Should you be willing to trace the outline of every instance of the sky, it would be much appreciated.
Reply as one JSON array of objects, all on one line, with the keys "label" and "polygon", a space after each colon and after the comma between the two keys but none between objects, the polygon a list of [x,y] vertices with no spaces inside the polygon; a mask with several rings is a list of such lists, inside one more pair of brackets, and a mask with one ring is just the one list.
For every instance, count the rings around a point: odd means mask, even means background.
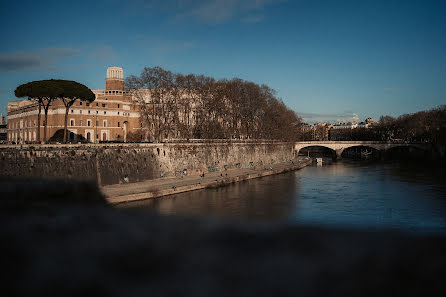
[{"label": "sky", "polygon": [[327,121],[332,122],[371,117],[377,119],[382,115],[396,116],[434,108],[446,104],[446,1],[400,1],[338,0],[334,1],[250,0],[183,0],[33,1],[2,1],[0,16],[0,112],[6,115],[7,101],[18,100],[14,95],[14,89],[19,85],[30,81],[54,78],[79,81],[92,89],[105,89],[106,68],[110,66],[123,66],[124,76],[139,75],[144,67],[160,66],[173,72],[203,74],[217,79],[237,77],[273,88],[288,107],[294,110],[307,122]]}]

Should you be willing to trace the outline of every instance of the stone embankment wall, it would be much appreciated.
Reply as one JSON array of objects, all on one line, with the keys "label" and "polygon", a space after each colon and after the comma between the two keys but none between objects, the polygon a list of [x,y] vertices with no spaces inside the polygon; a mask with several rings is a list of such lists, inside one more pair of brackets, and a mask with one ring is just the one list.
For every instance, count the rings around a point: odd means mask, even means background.
[{"label": "stone embankment wall", "polygon": [[164,177],[205,173],[240,167],[241,168],[264,166],[294,159],[293,143],[263,142],[242,142],[240,143],[173,143],[151,144],[135,144],[47,145],[34,146],[30,145],[16,146],[0,146],[0,176],[69,178],[94,181],[101,185],[105,185],[141,181]]}]

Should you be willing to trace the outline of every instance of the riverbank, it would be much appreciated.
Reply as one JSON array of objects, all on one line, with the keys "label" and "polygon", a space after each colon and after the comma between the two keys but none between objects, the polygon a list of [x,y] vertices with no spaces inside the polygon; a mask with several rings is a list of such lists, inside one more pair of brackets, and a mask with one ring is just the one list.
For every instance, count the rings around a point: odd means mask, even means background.
[{"label": "riverbank", "polygon": [[300,157],[292,161],[279,163],[266,167],[255,167],[230,169],[219,172],[206,173],[204,175],[185,175],[180,177],[164,178],[150,180],[134,183],[109,185],[101,187],[101,191],[105,196],[108,203],[115,204],[160,197],[180,193],[208,188],[213,188],[223,186],[242,181],[281,173],[300,169],[312,163],[311,158],[305,157]]},{"label": "riverbank", "polygon": [[162,178],[168,178],[180,176],[186,171],[188,175],[220,171],[236,168],[245,168],[255,166],[267,166],[295,159],[294,143],[267,141],[219,141],[204,140],[200,142],[151,143],[87,144],[73,145],[69,144],[28,146],[0,146],[0,175],[5,176],[38,178],[42,177],[81,180],[94,182],[101,186],[120,184],[134,183]]},{"label": "riverbank", "polygon": [[379,296],[385,294],[392,296],[444,296],[446,292],[442,276],[446,274],[446,237],[438,234],[415,235],[396,232],[326,228],[281,223],[273,224],[219,220],[211,218],[199,219],[177,216],[165,216],[137,211],[122,211],[107,205],[94,183],[35,179],[30,180],[0,179],[0,195],[2,202],[0,209],[0,233],[2,237],[2,267],[7,272],[3,278],[3,291],[12,296],[82,296],[87,295],[110,296],[301,296]]}]

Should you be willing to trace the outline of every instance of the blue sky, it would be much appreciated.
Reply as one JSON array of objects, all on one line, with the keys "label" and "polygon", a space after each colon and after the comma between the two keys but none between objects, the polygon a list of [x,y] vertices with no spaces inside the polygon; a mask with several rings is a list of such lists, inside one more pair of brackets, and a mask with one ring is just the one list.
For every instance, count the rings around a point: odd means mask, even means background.
[{"label": "blue sky", "polygon": [[446,1],[366,1],[216,0],[175,0],[153,1],[148,0],[70,1],[18,1],[3,1],[0,13],[0,111],[5,114],[8,101],[15,100],[13,92],[17,86],[28,81],[55,78],[76,80],[92,88],[104,88],[107,66],[122,66],[126,75],[138,75],[145,66],[160,66],[175,72],[203,74],[219,78],[240,78],[269,86],[277,91],[277,95],[308,122],[346,120],[353,117],[366,118],[389,114],[393,116],[433,108],[446,103]]}]

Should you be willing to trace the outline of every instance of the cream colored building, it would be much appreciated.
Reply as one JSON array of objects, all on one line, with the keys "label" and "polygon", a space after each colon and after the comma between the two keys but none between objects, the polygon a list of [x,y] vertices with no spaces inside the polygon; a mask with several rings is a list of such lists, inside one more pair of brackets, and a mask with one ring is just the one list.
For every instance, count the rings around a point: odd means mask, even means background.
[{"label": "cream colored building", "polygon": [[[138,105],[133,102],[132,97],[124,87],[123,69],[119,67],[109,67],[107,70],[106,89],[92,90],[96,97],[95,101],[88,103],[77,100],[69,110],[67,128],[68,126],[68,140],[74,142],[83,141],[96,143],[100,141],[127,141],[128,133],[134,133],[141,128]],[[8,118],[7,141],[16,143],[37,142],[38,103],[30,99],[8,102]],[[65,113],[65,108],[61,100],[51,102],[48,112],[47,135],[47,141],[60,141],[63,136]],[[40,139],[44,142],[44,129],[43,125],[44,117],[44,112],[42,107],[40,135]]]}]

